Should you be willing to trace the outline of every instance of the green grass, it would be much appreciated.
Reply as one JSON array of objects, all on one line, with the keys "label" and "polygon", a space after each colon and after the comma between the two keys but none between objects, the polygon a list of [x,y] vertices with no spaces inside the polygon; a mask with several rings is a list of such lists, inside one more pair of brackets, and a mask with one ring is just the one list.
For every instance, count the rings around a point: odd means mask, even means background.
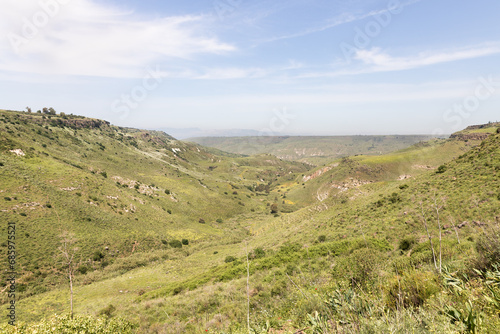
[{"label": "green grass", "polygon": [[[19,320],[44,327],[54,313],[67,313],[69,292],[63,265],[58,257],[59,235],[65,230],[75,233],[78,263],[88,271],[75,275],[75,314],[91,316],[97,324],[99,315],[106,314],[115,319],[124,318],[135,324],[137,333],[240,333],[247,332],[247,311],[254,331],[293,333],[305,328],[306,333],[335,332],[342,332],[461,333],[468,332],[493,333],[499,324],[497,307],[485,276],[493,277],[498,231],[498,208],[500,204],[500,134],[484,140],[431,140],[385,155],[356,156],[334,160],[314,169],[302,163],[285,161],[269,155],[246,157],[226,155],[191,144],[177,141],[161,133],[119,128],[93,120],[78,124],[53,122],[33,114],[0,112],[0,165],[2,221],[16,221],[20,297],[17,304]],[[442,273],[435,269],[434,258],[421,215],[423,208],[435,251],[439,255],[439,234],[434,199],[440,208]],[[172,239],[188,239],[188,244],[176,249],[168,245]],[[465,288],[460,294],[452,284],[459,278]],[[22,158],[8,151],[19,147],[27,154]],[[276,203],[278,214],[271,214],[271,204]],[[3,320],[7,297],[2,295]],[[97,250],[105,257],[92,259]],[[100,124],[99,128],[88,128],[89,124]],[[247,255],[249,291],[247,296]],[[484,270],[480,276],[472,268]],[[226,263],[228,256],[237,260]]]}]

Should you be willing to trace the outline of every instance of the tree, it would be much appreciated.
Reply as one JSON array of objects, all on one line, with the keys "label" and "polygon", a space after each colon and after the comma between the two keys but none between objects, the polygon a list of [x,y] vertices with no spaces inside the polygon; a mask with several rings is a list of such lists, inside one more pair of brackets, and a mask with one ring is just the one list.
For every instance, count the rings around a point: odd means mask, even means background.
[{"label": "tree", "polygon": [[78,248],[73,246],[77,241],[74,236],[74,233],[70,233],[64,230],[60,237],[61,246],[58,248],[61,253],[62,259],[63,264],[66,268],[70,286],[70,314],[72,320],[73,318],[73,280],[75,268],[75,263],[74,258]]},{"label": "tree", "polygon": [[29,113],[33,112],[32,111],[30,107],[26,107],[27,112]]}]

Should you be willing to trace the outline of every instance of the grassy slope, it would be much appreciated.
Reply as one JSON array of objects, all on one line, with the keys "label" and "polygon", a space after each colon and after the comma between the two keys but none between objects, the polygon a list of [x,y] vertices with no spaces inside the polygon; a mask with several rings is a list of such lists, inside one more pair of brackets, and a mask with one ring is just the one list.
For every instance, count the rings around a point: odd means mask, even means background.
[{"label": "grassy slope", "polygon": [[205,137],[188,139],[187,141],[194,142],[209,147],[213,147],[224,151],[241,154],[250,155],[265,153],[272,154],[282,159],[298,161],[299,160],[317,165],[325,163],[337,158],[361,154],[366,154],[379,155],[402,149],[411,145],[431,138],[430,136],[408,135],[395,135],[391,136],[332,136],[326,137],[322,136],[310,137],[305,136],[299,137],[278,136],[274,137]]},{"label": "grassy slope", "polygon": [[[398,278],[405,289],[406,280],[413,278],[428,281],[428,289],[444,289],[435,281],[439,279],[432,271],[432,259],[426,235],[418,216],[420,200],[428,214],[432,235],[437,236],[431,204],[433,196],[445,203],[442,210],[443,224],[450,225],[448,218],[452,217],[456,223],[466,221],[494,222],[498,214],[498,200],[500,158],[498,150],[500,139],[498,135],[491,137],[479,147],[470,149],[479,142],[439,141],[417,146],[383,157],[355,157],[339,161],[337,166],[313,179],[304,182],[303,177],[316,172],[300,170],[299,166],[290,166],[296,173],[288,174],[284,163],[266,156],[226,161],[222,159],[197,162],[198,166],[184,166],[187,172],[192,169],[199,173],[216,163],[218,167],[204,177],[203,183],[218,182],[253,185],[263,177],[275,182],[269,196],[245,196],[234,200],[247,200],[245,208],[253,204],[254,211],[244,210],[228,216],[223,223],[210,224],[214,231],[190,246],[179,250],[169,248],[135,254],[98,271],[77,277],[76,298],[76,312],[94,314],[111,303],[117,308],[116,313],[142,325],[141,332],[159,332],[164,333],[233,330],[246,327],[245,257],[250,252],[251,320],[254,327],[265,327],[268,320],[270,326],[292,332],[310,325],[307,316],[317,311],[327,316],[331,310],[326,310],[323,301],[341,285],[344,292],[353,281],[368,303],[373,304],[373,313],[362,313],[363,319],[349,322],[380,332],[388,331],[390,326],[409,326],[417,332],[435,331],[450,332],[461,329],[457,325],[451,329],[448,318],[436,314],[435,308],[452,299],[447,293],[426,297],[431,306],[421,308],[418,313],[391,314],[391,284]],[[446,265],[459,269],[467,267],[468,259],[475,255],[474,244],[475,236],[481,234],[481,228],[472,223],[459,230],[462,243],[457,245],[456,238],[449,227],[445,231],[443,259]],[[66,309],[67,288],[63,286],[46,293],[22,300],[19,304],[22,319],[32,320]],[[281,210],[295,200],[297,209],[309,202],[313,204],[290,213],[282,213],[277,217],[270,216],[264,202],[278,201]],[[333,191],[322,201],[311,202],[319,190],[331,189],[331,182],[349,185]],[[417,242],[408,253],[401,253],[397,246],[404,237],[414,237]],[[152,264],[117,275],[122,270],[147,262]],[[273,173],[260,171],[261,165],[274,167]],[[237,261],[224,264],[224,259],[231,254]],[[444,163],[443,173],[436,173],[435,167]],[[365,184],[354,184],[351,179],[371,181]],[[411,175],[408,179],[396,180],[402,174]],[[349,312],[334,317],[348,319]],[[429,323],[430,328],[424,330],[421,323]],[[265,253],[255,252],[255,248],[262,248]],[[215,182],[213,173],[220,173]],[[378,311],[388,307],[383,315]],[[320,235],[325,241],[317,242]]]},{"label": "grassy slope", "polygon": [[[219,226],[215,219],[225,219],[242,213],[267,211],[265,196],[257,196],[250,188],[263,182],[267,184],[281,174],[307,171],[306,166],[298,163],[284,163],[273,157],[263,159],[235,158],[216,156],[195,145],[179,142],[162,133],[118,128],[101,121],[76,118],[63,119],[57,116],[44,119],[42,115],[7,112],[0,112],[1,209],[2,221],[17,221],[18,263],[20,275],[19,281],[20,298],[48,290],[63,280],[63,276],[53,274],[63,270],[57,259],[60,236],[63,231],[74,233],[77,239],[82,266],[100,268],[115,261],[119,262],[133,253],[169,248],[161,241],[185,238],[193,242],[220,238],[228,233],[226,226]],[[244,229],[235,226],[228,237],[237,240],[246,234]],[[98,261],[92,261],[95,251],[101,251],[106,257]],[[26,155],[19,156],[9,151],[19,149]],[[59,122],[81,122],[76,126]],[[2,233],[6,233],[6,225],[2,225]],[[198,223],[200,218],[205,220],[205,224]],[[4,250],[7,243],[0,243]]]}]

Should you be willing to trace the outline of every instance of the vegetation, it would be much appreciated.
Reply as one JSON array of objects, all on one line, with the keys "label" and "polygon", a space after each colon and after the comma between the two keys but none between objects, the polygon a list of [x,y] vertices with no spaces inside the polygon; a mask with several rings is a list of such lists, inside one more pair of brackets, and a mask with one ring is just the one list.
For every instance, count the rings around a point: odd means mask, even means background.
[{"label": "vegetation", "polygon": [[[193,144],[180,142],[162,133],[115,127],[103,121],[68,115],[53,115],[0,111],[0,192],[0,211],[5,222],[16,222],[16,247],[23,252],[17,262],[17,328],[7,325],[6,306],[10,299],[2,292],[2,333],[79,333],[85,328],[87,333],[248,333],[248,325],[254,333],[432,333],[496,333],[500,325],[500,231],[498,210],[500,203],[500,136],[493,125],[468,129],[465,134],[448,139],[433,139],[384,155],[343,157],[318,167],[265,155],[246,157],[215,152]],[[69,315],[72,285],[74,319]],[[8,244],[2,241],[0,251],[6,255]],[[8,279],[2,269],[3,290]],[[7,236],[6,224],[0,228]]]}]

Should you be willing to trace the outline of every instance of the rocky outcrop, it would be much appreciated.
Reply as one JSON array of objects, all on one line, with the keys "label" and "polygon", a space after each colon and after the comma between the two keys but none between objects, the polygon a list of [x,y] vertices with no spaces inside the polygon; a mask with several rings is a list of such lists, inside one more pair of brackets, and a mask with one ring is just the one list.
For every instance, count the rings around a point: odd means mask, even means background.
[{"label": "rocky outcrop", "polygon": [[486,138],[490,136],[490,133],[455,133],[450,136],[450,138],[463,141],[470,140],[477,140],[481,141],[486,139]]}]

